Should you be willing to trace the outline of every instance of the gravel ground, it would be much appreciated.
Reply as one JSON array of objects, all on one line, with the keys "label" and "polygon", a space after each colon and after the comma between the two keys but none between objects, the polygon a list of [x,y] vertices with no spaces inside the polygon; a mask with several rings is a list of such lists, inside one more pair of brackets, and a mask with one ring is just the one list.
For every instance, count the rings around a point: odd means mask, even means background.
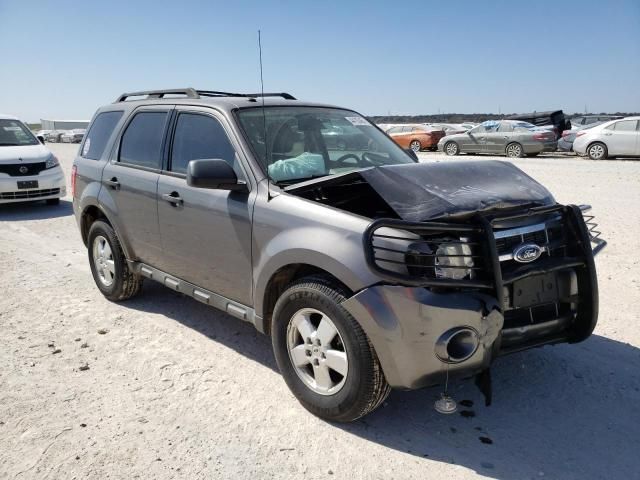
[{"label": "gravel ground", "polygon": [[[546,347],[499,359],[494,365],[494,404],[487,408],[471,381],[453,385],[455,399],[472,401],[468,416],[436,414],[432,407],[439,389],[392,393],[382,409],[352,425],[333,425],[313,417],[300,407],[277,372],[269,341],[248,325],[148,281],[138,298],[120,305],[106,301],[95,288],[68,197],[57,208],[40,204],[0,206],[0,478],[382,478],[449,478],[542,479],[637,478],[640,470],[640,334],[636,323],[640,309],[640,162],[622,161],[593,162],[569,157],[516,160],[517,165],[549,187],[560,202],[591,203],[610,246],[597,258],[601,291],[601,318],[594,335],[583,344]],[[68,174],[76,145],[51,145]],[[425,161],[455,161],[438,154],[420,154]]]}]

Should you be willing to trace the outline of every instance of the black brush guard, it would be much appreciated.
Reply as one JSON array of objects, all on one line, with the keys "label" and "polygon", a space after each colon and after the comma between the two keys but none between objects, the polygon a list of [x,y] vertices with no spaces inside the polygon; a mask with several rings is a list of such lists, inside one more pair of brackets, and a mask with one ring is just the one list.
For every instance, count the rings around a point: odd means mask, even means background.
[{"label": "black brush guard", "polygon": [[[571,300],[577,304],[577,309],[569,337],[565,334],[558,338],[539,339],[538,344],[556,343],[563,341],[578,342],[587,338],[595,328],[598,314],[598,290],[594,257],[607,243],[601,239],[592,215],[582,215],[591,207],[570,205],[556,205],[548,207],[538,207],[512,214],[479,214],[463,223],[447,222],[410,222],[394,219],[379,219],[372,222],[364,232],[365,258],[370,268],[389,283],[399,285],[486,293],[495,297],[502,313],[510,307],[505,300],[505,288],[523,278],[571,269],[576,272],[579,296]],[[477,278],[460,280],[402,273],[384,267],[385,262],[390,265],[400,262],[379,257],[380,252],[407,253],[401,249],[376,246],[373,241],[383,239],[390,240],[415,241],[415,234],[421,237],[442,233],[454,236],[467,236],[473,240],[465,243],[475,247],[475,255],[456,255],[463,256],[482,257],[482,274]],[[511,223],[521,223],[528,218],[534,219],[543,216],[559,216],[566,234],[567,256],[542,258],[534,262],[503,272],[497,249],[494,233],[495,226]],[[376,233],[382,228],[389,228],[400,231],[395,235]],[[527,344],[511,349],[515,351],[536,346]],[[405,237],[401,236],[403,231],[410,233]],[[477,255],[479,246],[483,255]],[[436,254],[423,254],[432,257]]]}]

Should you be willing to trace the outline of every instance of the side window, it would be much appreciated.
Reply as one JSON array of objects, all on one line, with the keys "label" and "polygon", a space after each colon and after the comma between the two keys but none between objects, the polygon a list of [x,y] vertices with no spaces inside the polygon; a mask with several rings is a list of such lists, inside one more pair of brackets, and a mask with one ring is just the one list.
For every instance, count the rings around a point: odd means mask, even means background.
[{"label": "side window", "polygon": [[168,113],[157,111],[138,112],[133,118],[122,137],[119,156],[118,160],[121,162],[149,168],[159,169],[161,166],[161,156],[162,142]]},{"label": "side window", "polygon": [[98,161],[102,156],[107,143],[116,125],[122,116],[124,111],[111,111],[98,114],[87,132],[81,151],[81,157]]},{"label": "side window", "polygon": [[500,132],[513,132],[514,130],[513,126],[511,123],[507,122],[501,122],[499,126],[497,131]]},{"label": "side window", "polygon": [[186,113],[181,113],[178,117],[175,130],[171,155],[171,171],[178,173],[186,173],[188,162],[197,159],[223,159],[232,166],[239,176],[240,172],[235,160],[235,151],[229,140],[225,131],[219,121],[207,115]]},{"label": "side window", "polygon": [[625,121],[620,121],[616,123],[615,124],[615,131],[618,132],[625,132],[636,131],[636,127],[637,121],[635,120],[623,120]]}]

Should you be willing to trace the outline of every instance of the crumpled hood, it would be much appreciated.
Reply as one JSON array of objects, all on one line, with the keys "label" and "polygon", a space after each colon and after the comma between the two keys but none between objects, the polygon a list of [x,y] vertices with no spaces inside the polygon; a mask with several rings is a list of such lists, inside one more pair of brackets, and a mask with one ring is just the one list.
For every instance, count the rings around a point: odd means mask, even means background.
[{"label": "crumpled hood", "polygon": [[499,161],[452,161],[448,162],[405,164],[366,169],[358,172],[402,219],[417,222],[455,215],[463,215],[485,210],[509,208],[526,205],[539,206],[552,205],[556,203],[550,192],[543,186],[511,163]]},{"label": "crumpled hood", "polygon": [[12,146],[0,146],[0,163],[19,163],[21,158],[23,163],[28,163],[39,162],[46,161],[50,155],[50,151],[44,146],[39,144],[40,145]]}]

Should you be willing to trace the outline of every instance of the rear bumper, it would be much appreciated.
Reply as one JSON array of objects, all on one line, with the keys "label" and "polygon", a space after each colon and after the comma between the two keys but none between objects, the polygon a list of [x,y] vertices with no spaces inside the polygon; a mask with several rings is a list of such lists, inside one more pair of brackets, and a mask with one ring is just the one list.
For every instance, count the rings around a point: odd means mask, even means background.
[{"label": "rear bumper", "polygon": [[[22,176],[18,177],[5,175],[0,178],[0,204],[42,200],[65,197],[66,193],[66,186],[63,170],[58,166],[49,170],[46,170],[37,175],[29,176]],[[18,181],[38,181],[38,187],[31,189],[18,189]]]}]

